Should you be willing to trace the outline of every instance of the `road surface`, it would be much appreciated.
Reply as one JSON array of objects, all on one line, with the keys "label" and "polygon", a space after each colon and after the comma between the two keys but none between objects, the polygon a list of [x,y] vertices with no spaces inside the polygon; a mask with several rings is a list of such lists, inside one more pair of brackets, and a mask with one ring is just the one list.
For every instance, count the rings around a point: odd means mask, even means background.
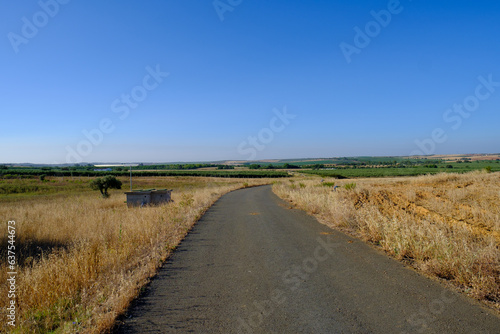
[{"label": "road surface", "polygon": [[500,318],[468,298],[445,288],[440,284],[422,276],[360,241],[330,229],[299,210],[290,209],[288,204],[273,194],[269,185],[235,191],[224,196],[210,208],[166,263],[144,293],[133,305],[115,333],[500,333]]}]

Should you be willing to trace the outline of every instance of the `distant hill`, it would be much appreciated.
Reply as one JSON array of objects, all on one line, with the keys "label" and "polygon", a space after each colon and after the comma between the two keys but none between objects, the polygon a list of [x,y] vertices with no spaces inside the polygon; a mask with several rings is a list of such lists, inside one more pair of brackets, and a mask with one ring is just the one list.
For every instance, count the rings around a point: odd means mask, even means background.
[{"label": "distant hill", "polygon": [[[209,161],[187,162],[166,162],[162,163],[156,162],[134,162],[146,165],[157,165],[166,164],[173,165],[196,164],[213,164],[236,165],[261,164],[262,165],[281,165],[285,163],[297,165],[332,164],[337,164],[359,162],[399,162],[410,159],[413,160],[443,160],[449,162],[464,160],[475,161],[500,160],[500,153],[490,154],[481,154],[475,153],[473,154],[461,154],[439,155],[409,156],[360,156],[342,157],[320,158],[279,159],[266,159],[250,161],[244,160],[229,160]],[[74,166],[74,164],[46,164],[24,163],[3,163],[2,165],[17,167],[25,167],[38,168],[54,166],[61,167],[65,167]],[[128,164],[129,163],[111,162],[84,162],[77,165],[83,166]]]}]

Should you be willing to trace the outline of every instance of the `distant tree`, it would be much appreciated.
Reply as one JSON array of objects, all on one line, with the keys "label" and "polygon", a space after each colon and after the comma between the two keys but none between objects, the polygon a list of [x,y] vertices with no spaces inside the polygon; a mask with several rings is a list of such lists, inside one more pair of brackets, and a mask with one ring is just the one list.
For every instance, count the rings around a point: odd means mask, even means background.
[{"label": "distant tree", "polygon": [[230,169],[234,169],[235,167],[232,165],[217,165],[217,168],[220,170]]},{"label": "distant tree", "polygon": [[324,164],[314,164],[313,166],[312,164],[312,169],[314,170],[318,170],[323,168],[325,167]]},{"label": "distant tree", "polygon": [[0,170],[5,170],[9,168],[5,165],[0,165]]},{"label": "distant tree", "polygon": [[297,165],[292,165],[292,164],[285,163],[283,166],[284,169],[298,169],[301,167]]},{"label": "distant tree", "polygon": [[102,178],[98,178],[91,181],[90,186],[93,190],[99,190],[104,198],[108,198],[110,196],[108,192],[108,189],[121,189],[122,184],[123,183],[119,180],[115,178],[117,177],[109,175]]},{"label": "distant tree", "polygon": [[45,181],[46,175],[47,174],[43,174],[39,175],[40,182],[41,180],[42,182]]}]

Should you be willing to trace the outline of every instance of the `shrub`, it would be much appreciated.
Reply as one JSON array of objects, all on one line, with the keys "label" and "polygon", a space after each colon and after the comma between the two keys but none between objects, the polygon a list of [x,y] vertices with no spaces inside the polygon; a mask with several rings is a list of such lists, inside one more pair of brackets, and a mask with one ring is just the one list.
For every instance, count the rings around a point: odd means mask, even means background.
[{"label": "shrub", "polygon": [[352,190],[356,188],[356,183],[348,183],[344,185],[344,188],[347,190]]},{"label": "shrub", "polygon": [[180,206],[181,207],[188,207],[192,206],[194,202],[194,198],[192,194],[184,194],[181,196],[181,200],[179,204]]},{"label": "shrub", "polygon": [[102,178],[98,178],[91,181],[90,186],[93,190],[99,190],[104,198],[108,198],[109,196],[108,189],[121,189],[122,184],[123,183],[119,180],[115,178],[117,177],[109,175]]}]

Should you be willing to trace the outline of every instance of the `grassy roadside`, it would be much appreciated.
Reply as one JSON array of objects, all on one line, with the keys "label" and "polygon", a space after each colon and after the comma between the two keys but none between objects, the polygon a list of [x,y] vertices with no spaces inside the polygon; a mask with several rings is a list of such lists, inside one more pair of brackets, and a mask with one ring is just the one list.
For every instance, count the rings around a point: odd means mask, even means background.
[{"label": "grassy roadside", "polygon": [[[48,194],[32,196],[28,194],[12,199],[4,196],[0,200],[2,262],[6,257],[3,252],[7,247],[7,220],[16,220],[16,255],[19,266],[16,284],[17,304],[15,330],[7,326],[6,309],[2,307],[0,317],[0,332],[29,333],[101,333],[111,328],[117,316],[124,311],[172,251],[206,210],[223,194],[242,187],[270,183],[268,179],[176,178],[138,178],[136,187],[173,188],[173,203],[156,207],[126,208],[123,191],[113,191],[109,199],[103,200],[97,192],[81,191],[79,186],[71,191],[70,186],[60,188],[62,192],[52,191]],[[7,306],[7,285],[3,283],[0,287],[0,303]],[[2,270],[0,280],[4,283],[7,278],[6,271]]]},{"label": "grassy roadside", "polygon": [[[318,218],[324,224],[344,231],[381,248],[391,256],[408,264],[428,275],[449,281],[464,292],[500,311],[500,205],[500,173],[473,172],[465,174],[443,174],[406,178],[384,179],[369,179],[345,180],[325,179],[322,184],[319,178],[306,178],[275,183],[273,190],[277,195]],[[334,191],[333,185],[340,186]]]}]

